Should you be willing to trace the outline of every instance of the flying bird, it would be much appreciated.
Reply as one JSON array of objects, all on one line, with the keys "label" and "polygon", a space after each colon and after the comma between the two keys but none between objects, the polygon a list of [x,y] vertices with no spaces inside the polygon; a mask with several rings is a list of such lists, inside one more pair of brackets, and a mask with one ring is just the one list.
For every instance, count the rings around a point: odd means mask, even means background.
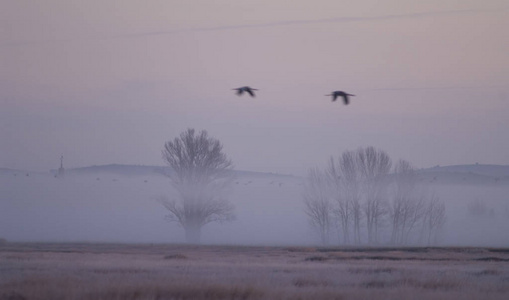
[{"label": "flying bird", "polygon": [[349,103],[349,96],[354,96],[356,95],[345,93],[347,92],[339,91],[334,91],[330,94],[325,96],[332,96],[332,100],[333,102],[337,100],[338,97],[342,97],[345,105],[348,105]]},{"label": "flying bird", "polygon": [[243,86],[245,87],[242,87],[234,89],[232,89],[238,91],[235,93],[239,96],[240,96],[245,92],[247,92],[251,97],[255,97],[255,95],[253,91],[257,91],[259,89],[255,89],[248,86]]}]

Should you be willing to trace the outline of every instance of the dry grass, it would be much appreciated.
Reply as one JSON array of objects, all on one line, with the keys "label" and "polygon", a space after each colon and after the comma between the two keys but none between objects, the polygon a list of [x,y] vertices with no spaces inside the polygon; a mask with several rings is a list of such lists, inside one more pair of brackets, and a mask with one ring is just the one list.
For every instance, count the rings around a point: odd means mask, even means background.
[{"label": "dry grass", "polygon": [[6,243],[0,246],[0,300],[47,299],[176,299],[343,299],[509,299],[509,251],[505,249],[467,248],[304,248],[213,246],[151,245],[81,244],[22,244]]}]

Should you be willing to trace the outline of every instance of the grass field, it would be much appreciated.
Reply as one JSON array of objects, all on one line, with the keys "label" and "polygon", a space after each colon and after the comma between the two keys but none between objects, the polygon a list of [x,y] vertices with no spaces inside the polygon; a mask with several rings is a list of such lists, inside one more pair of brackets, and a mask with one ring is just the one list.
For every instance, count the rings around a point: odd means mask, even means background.
[{"label": "grass field", "polygon": [[324,248],[302,247],[267,247],[104,244],[0,243],[0,300],[46,299],[294,299],[509,299],[509,249],[495,248]]}]

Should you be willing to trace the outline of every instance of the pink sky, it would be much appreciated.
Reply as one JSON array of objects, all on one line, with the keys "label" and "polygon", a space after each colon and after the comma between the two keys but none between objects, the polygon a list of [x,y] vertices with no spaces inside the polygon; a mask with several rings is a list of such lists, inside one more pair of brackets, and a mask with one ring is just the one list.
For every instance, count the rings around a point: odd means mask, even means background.
[{"label": "pink sky", "polygon": [[[470,163],[509,164],[509,34],[509,3],[503,1],[350,1],[149,1],[0,1],[0,167],[46,170],[57,167],[62,153],[68,167],[113,163],[162,165],[161,150],[164,143],[189,127],[204,129],[223,142],[225,150],[239,169],[258,171],[303,174],[307,168],[322,164],[332,155],[362,146],[372,145],[388,152],[394,160],[401,158],[411,161],[418,167]],[[331,102],[325,95],[334,90],[344,90],[356,95],[349,106]],[[245,85],[260,89],[256,98],[237,97],[231,89]]]}]

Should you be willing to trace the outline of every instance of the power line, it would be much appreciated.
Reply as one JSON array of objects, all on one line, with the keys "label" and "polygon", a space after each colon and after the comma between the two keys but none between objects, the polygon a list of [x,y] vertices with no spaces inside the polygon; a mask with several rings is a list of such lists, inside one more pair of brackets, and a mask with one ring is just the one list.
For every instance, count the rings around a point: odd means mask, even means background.
[{"label": "power line", "polygon": [[503,8],[501,9],[470,9],[460,10],[438,11],[422,12],[403,14],[399,14],[365,17],[342,17],[328,18],[309,20],[293,20],[273,22],[253,24],[235,25],[229,25],[213,27],[201,27],[173,30],[154,31],[150,32],[130,33],[97,37],[92,37],[77,39],[60,39],[32,41],[20,41],[0,43],[0,47],[9,47],[54,43],[66,43],[81,40],[101,40],[138,38],[150,36],[170,35],[191,32],[225,31],[230,30],[257,28],[265,28],[287,26],[311,24],[330,23],[343,23],[375,21],[380,21],[396,19],[419,18],[437,16],[454,15],[474,13],[504,13],[509,11],[509,8]]}]

